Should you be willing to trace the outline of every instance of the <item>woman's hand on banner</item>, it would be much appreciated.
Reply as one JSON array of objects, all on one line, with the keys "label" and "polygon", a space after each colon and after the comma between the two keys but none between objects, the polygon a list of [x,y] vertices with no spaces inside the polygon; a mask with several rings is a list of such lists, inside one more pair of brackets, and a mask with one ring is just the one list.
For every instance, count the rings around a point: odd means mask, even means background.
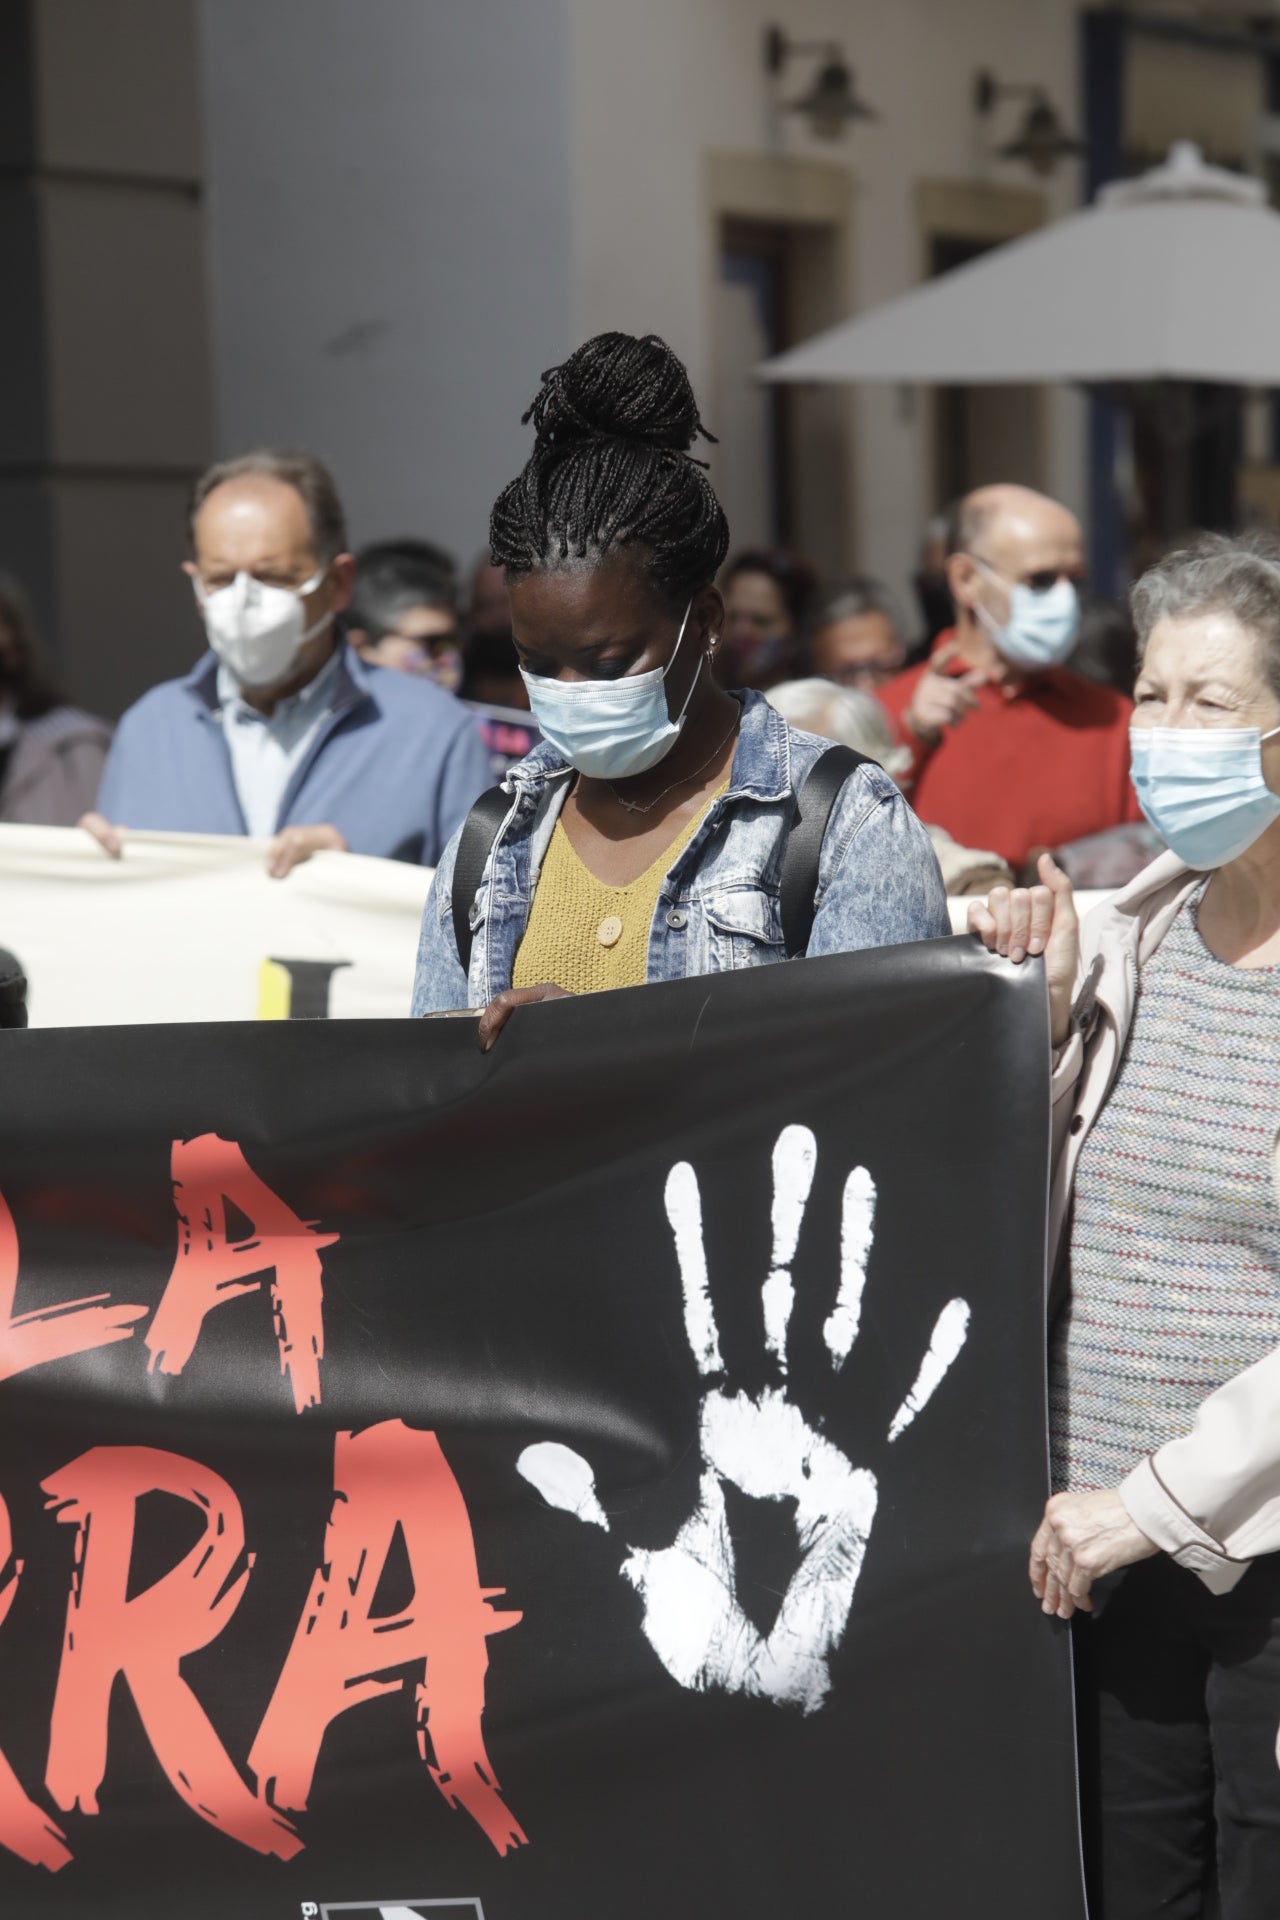
[{"label": "woman's hand on banner", "polygon": [[553,983],[544,983],[528,987],[506,989],[491,1000],[480,1017],[478,1032],[479,1044],[482,1051],[489,1050],[516,1008],[559,998],[574,997],[569,991]]},{"label": "woman's hand on banner", "polygon": [[78,827],[88,833],[109,856],[119,859],[123,852],[123,829],[110,823],[99,813],[91,811],[81,816],[77,823]]},{"label": "woman's hand on banner", "polygon": [[1092,1611],[1091,1587],[1094,1581],[1159,1551],[1131,1519],[1117,1490],[1058,1494],[1050,1500],[1032,1544],[1029,1570],[1032,1587],[1045,1612],[1068,1620],[1076,1610]]},{"label": "woman's hand on banner", "polygon": [[968,928],[990,951],[1017,963],[1043,954],[1050,1000],[1053,1046],[1060,1047],[1067,1039],[1079,963],[1079,923],[1071,881],[1046,852],[1039,860],[1040,884],[1030,888],[993,887],[985,902],[975,901],[968,910]]},{"label": "woman's hand on banner", "polygon": [[[771,1383],[756,1393],[731,1388],[710,1292],[699,1184],[690,1164],[672,1167],[664,1195],[681,1279],[686,1337],[704,1388],[699,1414],[700,1456],[697,1505],[667,1548],[625,1547],[621,1573],[642,1598],[642,1629],[666,1671],[684,1688],[746,1693],[811,1713],[822,1706],[831,1686],[829,1662],[847,1627],[878,1500],[878,1474],[852,1463],[801,1411],[789,1382],[788,1345],[796,1297],[791,1271],[816,1169],[816,1142],[809,1128],[789,1125],[778,1137],[773,1152],[772,1249],[760,1296]],[[796,1535],[796,1567],[768,1633],[755,1626],[738,1599],[738,1568],[725,1497],[726,1488],[790,1508]],[[869,1170],[858,1166],[844,1182],[838,1288],[820,1332],[832,1375],[839,1377],[858,1337],[877,1195]],[[545,1441],[524,1449],[517,1468],[548,1504],[611,1533],[589,1462],[560,1442]],[[941,1308],[913,1384],[888,1425],[887,1442],[895,1442],[933,1397],[966,1342],[969,1320],[968,1303],[956,1297]]]},{"label": "woman's hand on banner", "polygon": [[348,844],[339,830],[330,824],[287,826],[272,839],[267,848],[267,871],[271,878],[282,879],[296,866],[310,859],[315,853],[323,851],[348,852]]}]

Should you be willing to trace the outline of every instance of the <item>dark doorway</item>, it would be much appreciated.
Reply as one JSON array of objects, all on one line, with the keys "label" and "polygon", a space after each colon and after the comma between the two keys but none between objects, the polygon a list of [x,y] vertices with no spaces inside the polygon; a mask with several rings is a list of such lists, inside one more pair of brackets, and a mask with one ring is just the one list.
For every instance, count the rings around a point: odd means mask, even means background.
[{"label": "dark doorway", "polygon": [[[939,510],[978,486],[1005,480],[1039,488],[1043,483],[1043,429],[1041,389],[1033,386],[1005,383],[979,386],[947,386],[936,389],[934,504]],[[991,250],[995,242],[950,235],[933,235],[930,244],[930,274],[935,277],[965,265]]]},{"label": "dark doorway", "polygon": [[843,229],[834,220],[766,221],[726,215],[720,220],[715,320],[716,385],[710,423],[720,442],[712,451],[712,472],[729,521],[733,545],[780,545],[800,551],[821,570],[838,571],[850,565],[848,393],[838,387],[771,385],[756,378],[760,362],[829,326],[847,312],[843,270]]},{"label": "dark doorway", "polygon": [[737,511],[729,517],[738,521],[745,539],[772,545],[791,545],[793,534],[788,480],[787,389],[755,383],[751,371],[760,360],[782,351],[786,343],[786,239],[783,230],[761,224],[726,220],[720,262],[721,295],[720,299],[721,407],[730,411],[716,431],[736,437],[738,468],[730,483]]}]

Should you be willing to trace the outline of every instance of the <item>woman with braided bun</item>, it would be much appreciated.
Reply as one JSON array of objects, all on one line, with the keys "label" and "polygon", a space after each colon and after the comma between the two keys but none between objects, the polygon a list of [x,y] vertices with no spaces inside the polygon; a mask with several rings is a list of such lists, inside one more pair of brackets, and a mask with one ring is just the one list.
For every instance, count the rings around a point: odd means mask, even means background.
[{"label": "woman with braided bun", "polygon": [[[728,550],[728,525],[694,444],[707,438],[684,366],[658,337],[598,335],[548,374],[528,413],[537,437],[525,469],[500,493],[491,518],[492,561],[505,569],[521,670],[544,742],[507,774],[492,841],[461,932],[472,931],[468,964],[460,956],[453,878],[458,838],[444,852],[425,911],[414,999],[415,1014],[481,1006],[480,1045],[489,1048],[515,1007],[563,995],[781,961],[788,956],[779,898],[783,861],[800,786],[829,743],[789,728],[759,693],[725,691],[710,668],[725,618],[715,579]],[[892,782],[872,763],[858,765],[838,789],[821,848],[806,953],[821,954],[945,935],[948,929],[944,892],[929,839]]]}]

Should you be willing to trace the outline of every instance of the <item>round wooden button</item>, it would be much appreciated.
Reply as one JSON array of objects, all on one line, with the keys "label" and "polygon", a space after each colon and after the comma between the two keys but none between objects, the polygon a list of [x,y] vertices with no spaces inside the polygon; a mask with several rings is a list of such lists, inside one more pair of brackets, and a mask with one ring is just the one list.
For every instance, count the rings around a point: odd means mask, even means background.
[{"label": "round wooden button", "polygon": [[597,930],[597,937],[600,944],[607,948],[612,948],[617,944],[623,934],[623,923],[620,917],[611,914],[602,920]]}]

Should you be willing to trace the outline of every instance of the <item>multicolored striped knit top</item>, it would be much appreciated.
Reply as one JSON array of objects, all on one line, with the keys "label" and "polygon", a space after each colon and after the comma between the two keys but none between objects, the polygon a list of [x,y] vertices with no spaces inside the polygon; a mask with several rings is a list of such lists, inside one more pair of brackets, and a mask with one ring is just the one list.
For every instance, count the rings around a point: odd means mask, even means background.
[{"label": "multicolored striped knit top", "polygon": [[1055,1490],[1113,1488],[1146,1455],[1190,1429],[1201,1401],[1230,1378],[1280,1346],[1280,1217],[1271,1157],[1280,1116],[1280,968],[1240,969],[1216,959],[1204,944],[1195,922],[1203,887],[1191,897],[1142,972],[1134,1020],[1116,1084],[1082,1151],[1077,1174],[1071,1237],[1071,1302],[1057,1324],[1050,1368],[1050,1420]]}]

